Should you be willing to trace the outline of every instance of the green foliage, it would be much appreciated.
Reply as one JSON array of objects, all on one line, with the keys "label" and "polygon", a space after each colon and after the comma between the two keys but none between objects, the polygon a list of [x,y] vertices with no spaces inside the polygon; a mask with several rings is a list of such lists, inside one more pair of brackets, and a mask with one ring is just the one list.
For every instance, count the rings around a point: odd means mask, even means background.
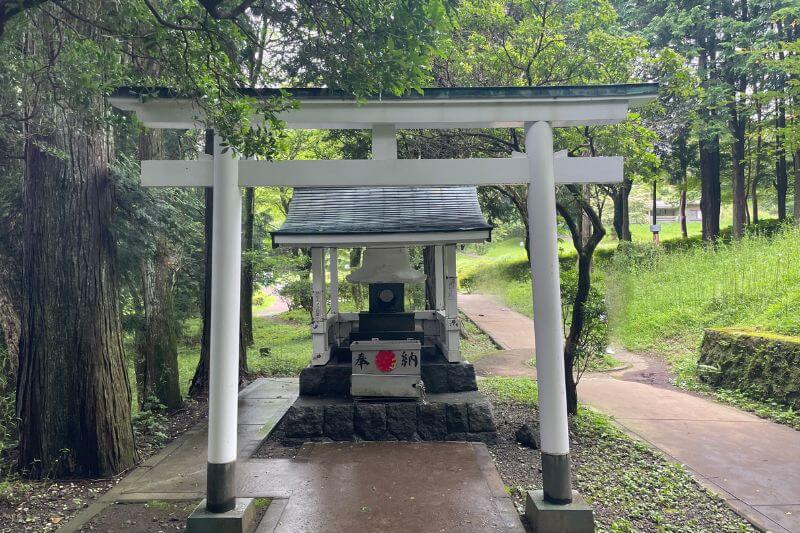
[{"label": "green foliage", "polygon": [[758,234],[748,235],[740,243],[693,247],[669,253],[627,247],[611,269],[608,278],[611,334],[627,348],[634,350],[646,350],[692,352],[699,344],[703,329],[707,327],[744,326],[793,335],[800,333],[800,324],[794,311],[800,301],[800,240],[800,230],[788,227],[770,238]]},{"label": "green foliage", "polygon": [[283,284],[278,290],[279,294],[287,303],[290,310],[302,309],[306,311],[310,314],[312,313],[312,299],[313,293],[311,280],[307,279],[294,279]]},{"label": "green foliage", "polygon": [[[606,303],[599,277],[597,275],[589,291],[589,295],[584,307],[585,319],[584,326],[576,347],[575,362],[575,368],[579,375],[589,368],[604,366],[605,351],[609,341]],[[577,269],[561,270],[561,290],[562,312],[564,323],[563,327],[565,336],[568,334],[578,282]]]}]

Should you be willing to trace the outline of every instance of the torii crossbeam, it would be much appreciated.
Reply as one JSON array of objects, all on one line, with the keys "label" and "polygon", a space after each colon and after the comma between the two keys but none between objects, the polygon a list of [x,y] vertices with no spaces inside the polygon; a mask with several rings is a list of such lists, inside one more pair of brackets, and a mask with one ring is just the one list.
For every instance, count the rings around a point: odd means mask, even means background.
[{"label": "torii crossbeam", "polygon": [[[241,246],[241,187],[285,185],[295,187],[529,184],[528,205],[534,302],[534,316],[544,499],[553,504],[567,504],[572,501],[567,413],[565,390],[555,194],[556,183],[614,183],[623,180],[622,157],[568,158],[563,152],[554,154],[552,127],[609,125],[625,120],[628,110],[656,98],[657,84],[639,84],[557,87],[438,88],[403,96],[385,96],[357,100],[341,92],[327,89],[285,89],[300,105],[278,115],[290,129],[371,129],[373,134],[373,160],[362,160],[269,162],[238,159],[232,152],[222,153],[224,139],[215,134],[213,158],[190,161],[142,161],[142,184],[148,186],[211,186],[214,190],[214,206],[207,510],[225,512],[235,506],[235,477],[237,414]],[[396,129],[421,129],[509,128],[525,127],[525,152],[508,158],[397,160]],[[144,125],[153,128],[207,128],[201,108],[191,99],[173,98],[168,90],[119,89],[109,100],[116,108],[135,112]],[[242,92],[248,97],[268,97],[279,93],[270,88]]]}]

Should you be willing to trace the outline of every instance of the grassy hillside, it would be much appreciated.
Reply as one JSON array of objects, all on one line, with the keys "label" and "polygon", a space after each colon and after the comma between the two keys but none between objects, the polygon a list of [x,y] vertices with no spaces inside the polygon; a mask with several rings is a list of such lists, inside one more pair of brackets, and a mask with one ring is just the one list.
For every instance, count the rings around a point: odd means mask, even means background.
[{"label": "grassy hillside", "polygon": [[635,350],[675,351],[695,350],[704,328],[710,326],[745,326],[781,333],[796,335],[800,333],[800,315],[796,312],[800,304],[800,229],[787,228],[771,238],[760,236],[748,236],[739,243],[719,245],[715,247],[699,247],[668,253],[654,247],[640,247],[628,254],[617,254],[608,276],[611,335],[626,347]]}]

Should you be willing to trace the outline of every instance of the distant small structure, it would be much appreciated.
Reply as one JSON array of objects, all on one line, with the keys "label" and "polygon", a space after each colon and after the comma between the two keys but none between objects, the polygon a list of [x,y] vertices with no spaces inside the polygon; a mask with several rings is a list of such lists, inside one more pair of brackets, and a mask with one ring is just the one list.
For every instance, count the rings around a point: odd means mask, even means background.
[{"label": "distant small structure", "polygon": [[[678,203],[668,203],[657,199],[656,204],[656,222],[659,224],[669,222],[680,222],[680,211]],[[686,218],[687,222],[698,222],[702,220],[702,215],[699,201],[695,200],[693,201],[687,201],[686,208]],[[652,220],[653,213],[651,208],[648,213],[648,220]]]}]

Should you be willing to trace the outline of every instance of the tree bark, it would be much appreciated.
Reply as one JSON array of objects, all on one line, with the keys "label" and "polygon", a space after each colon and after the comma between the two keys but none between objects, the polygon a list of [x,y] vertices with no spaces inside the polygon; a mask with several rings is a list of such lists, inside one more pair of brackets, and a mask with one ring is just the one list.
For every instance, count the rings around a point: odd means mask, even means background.
[{"label": "tree bark", "polygon": [[714,135],[709,139],[700,139],[698,143],[699,147],[701,187],[702,236],[705,241],[710,242],[716,241],[720,233],[720,215],[721,197],[719,137]]},{"label": "tree bark", "polygon": [[254,275],[252,259],[252,253],[254,249],[255,189],[250,187],[245,189],[244,202],[244,209],[243,254],[241,288],[241,304],[240,317],[243,343],[246,348],[254,344],[253,333],[253,318],[252,309],[253,301]]},{"label": "tree bark", "polygon": [[430,310],[435,309],[435,265],[434,256],[435,250],[433,246],[427,246],[423,248],[423,268],[426,275],[425,284],[425,295],[426,309]]},{"label": "tree bark", "polygon": [[793,212],[794,222],[796,225],[800,225],[800,148],[796,149],[793,157],[794,173],[794,195]]},{"label": "tree bark", "polygon": [[758,128],[754,178],[751,180],[751,193],[752,207],[751,222],[756,225],[759,221],[758,200],[758,184],[760,180],[762,171],[763,151],[762,118],[762,112],[760,103],[756,103],[756,112],[757,130]]},{"label": "tree bark", "polygon": [[[786,220],[787,212],[786,200],[788,189],[788,177],[784,130],[786,126],[786,111],[785,100],[779,97],[776,102],[777,115],[776,120],[776,152],[777,156],[776,167],[776,176],[775,183],[777,196],[778,218],[782,221]],[[780,95],[785,91],[786,85],[785,77],[779,73],[777,89]],[[784,34],[782,21],[778,20],[776,24],[778,33],[783,38]],[[779,60],[783,63],[784,57],[784,53],[781,49],[778,53]]]},{"label": "tree bark", "polygon": [[[586,305],[589,298],[591,287],[591,273],[594,251],[606,233],[600,217],[583,196],[579,188],[574,186],[567,186],[579,208],[578,214],[574,216],[563,204],[557,202],[557,210],[568,226],[578,257],[578,283],[575,297],[572,303],[572,310],[570,326],[564,345],[565,384],[566,390],[567,409],[569,414],[577,414],[578,407],[577,386],[577,381],[575,377],[575,365],[585,325]],[[581,221],[584,215],[591,224],[591,230],[588,239],[584,240]]]},{"label": "tree bark", "polygon": [[687,193],[685,185],[682,185],[680,190],[679,211],[679,216],[681,232],[681,238],[684,240],[688,239],[688,233],[686,212],[687,198]]},{"label": "tree bark", "polygon": [[95,475],[110,476],[131,467],[137,461],[131,415],[131,393],[126,369],[118,304],[117,278],[114,270],[115,240],[110,230],[113,213],[112,184],[109,173],[110,142],[101,127],[65,106],[49,106],[56,129],[45,135],[34,131],[26,135],[23,240],[23,320],[20,345],[20,371],[17,390],[17,414],[20,420],[19,465],[33,476]]},{"label": "tree bark", "polygon": [[[142,257],[139,268],[143,323],[136,336],[136,347],[137,355],[135,368],[137,381],[138,400],[140,408],[147,408],[153,399],[169,410],[177,410],[182,404],[178,371],[177,325],[174,304],[174,271],[173,258],[163,234],[153,235],[154,245],[153,254]],[[165,152],[162,131],[141,131],[139,139],[139,160],[162,159]]]},{"label": "tree bark", "polygon": [[615,232],[619,241],[631,241],[629,209],[629,197],[633,182],[629,178],[624,178],[622,184],[617,187],[613,196],[614,210],[613,224]]},{"label": "tree bark", "polygon": [[[202,299],[201,304],[202,320],[201,347],[199,360],[189,388],[189,395],[195,398],[207,397],[209,384],[210,348],[211,302],[211,280],[213,221],[213,187],[206,187],[204,191],[205,202],[204,215],[204,267],[203,282],[200,293]],[[213,154],[213,130],[207,130],[205,136],[205,154]]]},{"label": "tree bark", "polygon": [[738,110],[739,101],[738,94],[743,94],[747,82],[743,79],[738,82],[737,94],[729,105],[729,128],[732,136],[731,149],[732,177],[733,203],[733,222],[732,235],[735,240],[741,239],[744,234],[746,203],[745,163],[746,123],[746,115]]},{"label": "tree bark", "polygon": [[170,252],[163,236],[158,236],[154,256],[145,258],[140,262],[140,270],[142,305],[144,323],[137,335],[136,346],[137,352],[136,371],[139,406],[144,409],[151,407],[151,400],[155,400],[169,410],[175,410],[181,407],[182,401],[179,382],[177,352],[177,329],[173,297],[174,283]]}]

